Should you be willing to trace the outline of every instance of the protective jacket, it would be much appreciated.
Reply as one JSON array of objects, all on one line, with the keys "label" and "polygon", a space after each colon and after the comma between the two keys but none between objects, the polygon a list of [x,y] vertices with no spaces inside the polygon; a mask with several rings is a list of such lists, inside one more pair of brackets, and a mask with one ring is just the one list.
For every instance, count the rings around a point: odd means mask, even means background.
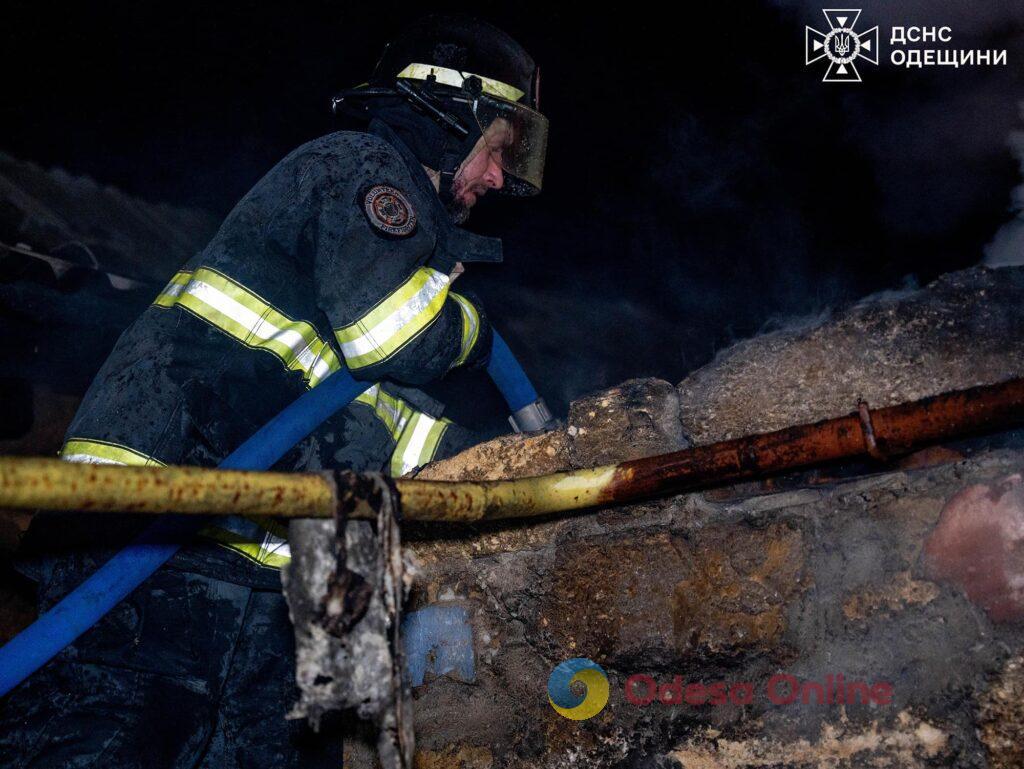
[{"label": "protective jacket", "polygon": [[[410,386],[438,378],[454,366],[481,366],[490,351],[491,330],[477,303],[450,290],[455,262],[500,261],[500,242],[455,229],[417,159],[385,124],[373,122],[368,133],[334,133],[300,147],[275,166],[235,207],[207,248],[186,263],[118,342],[84,398],[61,453],[70,462],[215,465],[288,404],[344,366],[367,390],[276,466],[281,469],[313,469],[330,466],[401,474],[472,443],[472,434],[440,416],[440,405]],[[0,712],[0,753],[14,769],[112,765],[129,769],[275,766],[311,768],[341,765],[339,728],[313,734],[305,723],[284,718],[297,696],[294,680],[294,644],[278,570],[290,559],[284,529],[270,520],[221,519],[11,695]],[[103,516],[103,520],[37,515],[24,549],[40,548],[44,557],[24,565],[39,584],[40,608],[47,609],[151,521]]]},{"label": "protective jacket", "polygon": [[[121,338],[91,386],[71,426],[61,456],[70,461],[133,464],[214,465],[292,401],[343,366],[368,389],[314,443],[290,455],[277,466],[298,469],[334,466],[385,470],[398,476],[469,443],[467,434],[442,417],[437,403],[407,386],[434,381],[456,366],[481,366],[489,353],[492,331],[478,303],[451,290],[451,273],[457,262],[501,261],[501,242],[454,227],[420,163],[388,126],[375,120],[367,132],[337,132],[302,145],[277,164],[235,207],[207,247],[185,264]],[[227,519],[203,533],[262,567],[281,567],[289,558],[283,530],[272,522]]]}]

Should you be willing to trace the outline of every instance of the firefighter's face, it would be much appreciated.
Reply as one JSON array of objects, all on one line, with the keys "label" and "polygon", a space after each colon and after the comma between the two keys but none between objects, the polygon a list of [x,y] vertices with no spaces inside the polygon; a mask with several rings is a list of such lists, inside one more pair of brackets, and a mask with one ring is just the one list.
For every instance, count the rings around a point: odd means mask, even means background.
[{"label": "firefighter's face", "polygon": [[504,184],[504,174],[501,163],[501,155],[507,140],[507,124],[503,127],[493,124],[478,140],[472,151],[463,162],[453,182],[453,191],[455,199],[463,206],[470,209],[481,196],[491,189],[501,189]]}]

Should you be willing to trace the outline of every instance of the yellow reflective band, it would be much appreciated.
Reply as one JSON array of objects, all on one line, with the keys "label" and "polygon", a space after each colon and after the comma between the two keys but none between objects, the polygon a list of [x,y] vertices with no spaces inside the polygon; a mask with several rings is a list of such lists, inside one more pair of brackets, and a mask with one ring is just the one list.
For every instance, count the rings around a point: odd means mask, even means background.
[{"label": "yellow reflective band", "polygon": [[410,418],[417,412],[403,400],[388,393],[375,384],[355,398],[355,402],[362,403],[373,408],[377,417],[381,419],[393,440],[398,441]]},{"label": "yellow reflective band", "polygon": [[167,308],[173,306],[181,292],[182,288],[187,284],[192,275],[190,271],[180,271],[173,276],[165,288],[163,289],[154,302],[155,305]]},{"label": "yellow reflective band", "polygon": [[446,419],[436,419],[416,410],[402,399],[385,392],[379,385],[375,384],[358,396],[354,402],[369,406],[383,423],[396,444],[389,463],[389,470],[392,476],[398,477],[431,461],[443,436],[451,421]]},{"label": "yellow reflective band", "polygon": [[265,529],[261,540],[257,542],[243,532],[235,531],[230,528],[230,519],[225,519],[217,525],[212,525],[203,529],[200,534],[264,567],[279,569],[291,560],[289,545],[286,538],[286,529],[275,522],[265,518],[251,518],[251,520]]},{"label": "yellow reflective band", "polygon": [[476,342],[479,334],[479,314],[471,302],[461,295],[451,292],[449,296],[457,302],[462,312],[463,322],[461,352],[452,365],[453,368],[463,364],[468,357]]},{"label": "yellow reflective band", "polygon": [[250,348],[268,351],[278,357],[289,370],[299,371],[310,388],[341,367],[338,357],[328,343],[321,338],[310,323],[289,318],[256,294],[219,272],[204,266],[193,273],[183,271],[174,276],[154,302],[154,306],[169,308],[177,306],[187,310]]},{"label": "yellow reflective band", "polygon": [[445,419],[435,419],[421,412],[415,412],[403,431],[392,455],[390,466],[390,472],[393,477],[399,477],[431,461],[446,430],[451,422]]},{"label": "yellow reflective band", "polygon": [[514,102],[518,101],[525,93],[521,90],[508,84],[486,77],[435,65],[413,63],[409,65],[398,74],[398,78],[425,80],[432,75],[436,78],[437,82],[458,88],[462,87],[464,80],[474,76],[480,79],[483,92]]},{"label": "yellow reflective band", "polygon": [[66,442],[58,455],[65,461],[81,463],[139,466],[153,465],[163,467],[163,463],[149,456],[128,447],[109,442],[77,438],[72,438]]},{"label": "yellow reflective band", "polygon": [[[249,519],[263,529],[260,541],[255,541],[243,531],[231,531],[231,518],[221,519],[218,524],[204,527],[198,535],[214,540],[262,566],[279,569],[290,561],[290,550],[287,540],[287,529],[270,518],[262,517]],[[60,453],[61,458],[69,462],[139,466],[151,465],[166,466],[162,462],[130,448],[110,442],[73,438],[66,442]]]},{"label": "yellow reflective band", "polygon": [[335,335],[349,369],[354,370],[382,362],[393,355],[434,321],[440,313],[447,297],[450,280],[446,274],[428,267],[420,267],[408,279],[361,318],[350,325],[335,330]]}]

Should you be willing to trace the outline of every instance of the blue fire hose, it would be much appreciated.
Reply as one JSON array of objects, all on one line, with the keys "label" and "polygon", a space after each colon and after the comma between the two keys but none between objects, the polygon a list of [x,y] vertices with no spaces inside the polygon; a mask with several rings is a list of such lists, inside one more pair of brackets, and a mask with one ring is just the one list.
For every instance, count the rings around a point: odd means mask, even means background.
[{"label": "blue fire hose", "polygon": [[[114,556],[47,612],[0,649],[0,697],[9,692],[92,626],[150,576],[196,534],[206,521],[189,516],[166,516],[151,526],[139,537]],[[266,470],[330,416],[347,405],[370,385],[352,378],[343,368],[327,378],[287,407],[240,446],[218,466],[225,469]],[[513,412],[531,417],[534,411],[546,412],[546,408],[503,339],[496,332],[488,372]],[[538,429],[530,423],[524,429]],[[513,417],[513,426],[522,429]]]},{"label": "blue fire hose", "polygon": [[511,412],[510,421],[516,432],[526,432],[553,427],[554,420],[543,399],[539,397],[525,372],[501,336],[494,331],[491,353],[487,371],[503,396]]},{"label": "blue fire hose", "polygon": [[486,370],[502,393],[510,409],[513,413],[538,400],[538,395],[524,371],[501,336],[494,332],[490,360]]}]

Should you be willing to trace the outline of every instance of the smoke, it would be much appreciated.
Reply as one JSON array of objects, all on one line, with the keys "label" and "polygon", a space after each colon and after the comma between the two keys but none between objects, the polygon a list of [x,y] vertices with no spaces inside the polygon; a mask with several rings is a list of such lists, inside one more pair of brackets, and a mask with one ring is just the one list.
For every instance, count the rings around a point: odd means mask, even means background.
[{"label": "smoke", "polygon": [[[503,266],[472,265],[465,277],[559,412],[578,395],[634,376],[651,375],[678,381],[734,341],[799,320],[803,323],[864,296],[977,263],[986,244],[1002,255],[1023,237],[1019,218],[993,241],[993,234],[1012,216],[1010,192],[1020,177],[1005,140],[1019,124],[1016,104],[1024,90],[1024,3],[989,0],[861,0],[857,30],[879,25],[883,62],[863,67],[863,84],[822,84],[822,69],[803,64],[804,25],[825,26],[819,0],[755,0],[743,4],[705,3],[688,8],[686,24],[655,24],[644,8],[587,15],[553,10],[538,26],[516,5],[496,5],[480,13],[524,42],[545,72],[542,103],[552,129],[544,195],[531,200],[484,200],[468,227],[506,240]],[[303,141],[339,127],[314,118],[339,85],[361,82],[391,28],[369,5],[347,4],[341,20],[333,3],[309,14],[198,5],[169,34],[130,3],[121,12],[35,20],[61,56],[51,68],[30,68],[13,85],[19,110],[5,125],[5,142],[17,155],[71,168],[148,198],[225,211],[274,163]],[[957,48],[1008,50],[1008,66],[906,70],[888,63],[889,31],[893,25],[950,25]],[[37,35],[11,40],[10,58],[25,60]],[[134,109],[139,92],[163,94],[145,110]],[[64,60],[83,61],[69,90]],[[399,2],[396,17],[412,18],[422,10]],[[58,141],[74,125],[75,142]],[[184,55],[178,40],[194,40]],[[53,100],[56,91],[75,98]]]},{"label": "smoke", "polygon": [[[993,234],[1005,221],[1016,170],[1005,139],[1016,126],[1024,48],[1024,6],[993,2],[877,2],[865,4],[856,29],[880,26],[881,63],[862,66],[862,84],[822,84],[822,70],[803,65],[803,25],[825,26],[821,2],[775,0],[751,7],[749,15],[730,21],[730,43],[709,34],[727,12],[708,7],[689,32],[647,30],[645,41],[654,65],[626,89],[617,88],[622,72],[572,49],[553,71],[576,83],[570,68],[579,57],[588,66],[588,82],[612,84],[613,102],[566,92],[548,98],[553,130],[549,186],[527,218],[502,223],[509,261],[484,297],[532,365],[557,408],[584,393],[631,376],[656,375],[676,382],[736,341],[773,329],[816,323],[836,307],[887,291],[908,291],[946,272],[977,264]],[[951,26],[954,48],[1008,50],[1008,67],[904,69],[888,62],[892,26]],[[605,30],[599,18],[587,27],[586,47],[604,51],[622,43],[623,28]],[[600,126],[599,132],[558,132],[565,126]],[[519,286],[509,278],[520,269]]]},{"label": "smoke", "polygon": [[[991,243],[985,249],[984,264],[990,267],[1000,267],[1024,264],[1024,182],[1015,188],[1012,195],[1012,206],[1017,216],[999,229]],[[1022,175],[1024,175],[1024,131],[1018,130],[1010,134],[1009,144],[1012,152],[1020,164]],[[1024,118],[1024,103],[1021,103],[1021,114]]]},{"label": "smoke", "polygon": [[[982,0],[966,3],[955,0],[888,0],[856,4],[864,7],[856,28],[864,30],[878,24],[881,46],[879,67],[864,67],[864,86],[875,91],[867,99],[849,99],[845,104],[850,140],[864,152],[878,181],[878,211],[893,233],[922,238],[974,219],[986,211],[997,217],[1004,215],[1007,200],[993,199],[990,181],[1009,159],[1005,139],[1018,125],[1016,102],[1022,88],[1021,68],[1024,63],[1024,4],[1002,0]],[[1008,51],[1006,66],[899,68],[889,60],[891,30],[895,27],[950,27],[951,42],[908,44],[923,48]],[[825,24],[821,2],[805,0],[774,0],[776,5],[797,15],[800,22],[821,28]],[[966,257],[976,259],[981,256],[980,252]]]}]

